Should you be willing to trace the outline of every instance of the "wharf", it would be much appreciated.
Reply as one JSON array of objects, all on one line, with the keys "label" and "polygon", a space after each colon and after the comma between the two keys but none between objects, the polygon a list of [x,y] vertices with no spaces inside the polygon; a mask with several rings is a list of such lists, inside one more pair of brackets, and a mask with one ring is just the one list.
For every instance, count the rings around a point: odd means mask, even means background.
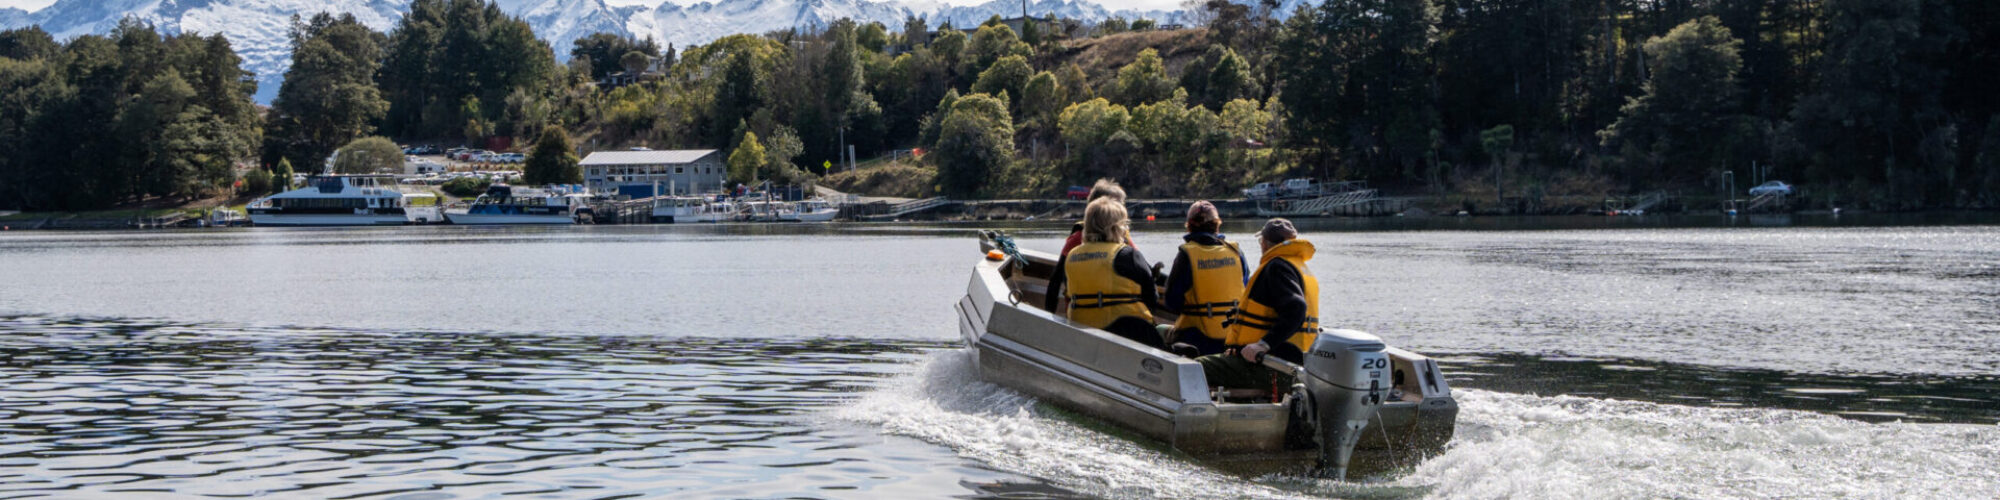
[{"label": "wharf", "polygon": [[592,199],[588,205],[591,211],[590,224],[641,224],[650,222],[655,201],[661,197],[651,197],[635,199],[624,197]]}]

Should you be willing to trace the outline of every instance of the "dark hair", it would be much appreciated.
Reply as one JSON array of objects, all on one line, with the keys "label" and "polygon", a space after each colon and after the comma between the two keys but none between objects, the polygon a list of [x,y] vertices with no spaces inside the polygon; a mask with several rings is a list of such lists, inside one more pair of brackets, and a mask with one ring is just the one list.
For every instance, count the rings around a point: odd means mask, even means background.
[{"label": "dark hair", "polygon": [[1185,226],[1189,232],[1205,232],[1212,233],[1219,232],[1221,221],[1217,210],[1211,202],[1204,200],[1193,203],[1190,207],[1187,220]]}]

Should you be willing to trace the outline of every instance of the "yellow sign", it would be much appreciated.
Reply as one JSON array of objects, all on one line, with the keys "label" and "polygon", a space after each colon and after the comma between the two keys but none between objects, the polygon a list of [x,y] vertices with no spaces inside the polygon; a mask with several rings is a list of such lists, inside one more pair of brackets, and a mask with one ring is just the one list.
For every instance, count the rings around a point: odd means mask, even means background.
[{"label": "yellow sign", "polygon": [[832,164],[830,160],[828,160],[823,162],[823,170],[830,171]]}]

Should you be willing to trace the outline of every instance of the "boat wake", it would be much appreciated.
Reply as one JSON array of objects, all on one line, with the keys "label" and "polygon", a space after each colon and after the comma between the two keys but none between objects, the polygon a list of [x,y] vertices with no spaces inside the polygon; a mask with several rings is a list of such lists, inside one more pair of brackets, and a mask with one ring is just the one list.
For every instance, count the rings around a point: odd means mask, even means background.
[{"label": "boat wake", "polygon": [[2000,426],[1980,424],[1867,423],[1818,413],[1779,409],[1709,408],[1565,396],[1550,397],[1461,389],[1454,391],[1462,406],[1455,440],[1448,450],[1408,470],[1351,484],[1273,473],[1243,477],[1042,404],[1024,395],[981,381],[968,350],[942,350],[853,402],[834,411],[833,416],[951,447],[962,455],[1006,471],[1034,477],[1082,495],[1110,498],[1411,498],[1980,498],[2000,489]]}]

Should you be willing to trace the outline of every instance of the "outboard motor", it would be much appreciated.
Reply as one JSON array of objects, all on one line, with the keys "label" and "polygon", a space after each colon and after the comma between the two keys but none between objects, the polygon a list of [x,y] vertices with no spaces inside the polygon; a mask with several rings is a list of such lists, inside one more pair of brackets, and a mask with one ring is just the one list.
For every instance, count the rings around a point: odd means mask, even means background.
[{"label": "outboard motor", "polygon": [[1386,346],[1380,338],[1368,333],[1350,330],[1329,330],[1319,333],[1311,349],[1303,359],[1307,376],[1304,384],[1312,400],[1320,452],[1317,474],[1323,477],[1343,479],[1357,441],[1389,391],[1390,360],[1383,352]]}]

